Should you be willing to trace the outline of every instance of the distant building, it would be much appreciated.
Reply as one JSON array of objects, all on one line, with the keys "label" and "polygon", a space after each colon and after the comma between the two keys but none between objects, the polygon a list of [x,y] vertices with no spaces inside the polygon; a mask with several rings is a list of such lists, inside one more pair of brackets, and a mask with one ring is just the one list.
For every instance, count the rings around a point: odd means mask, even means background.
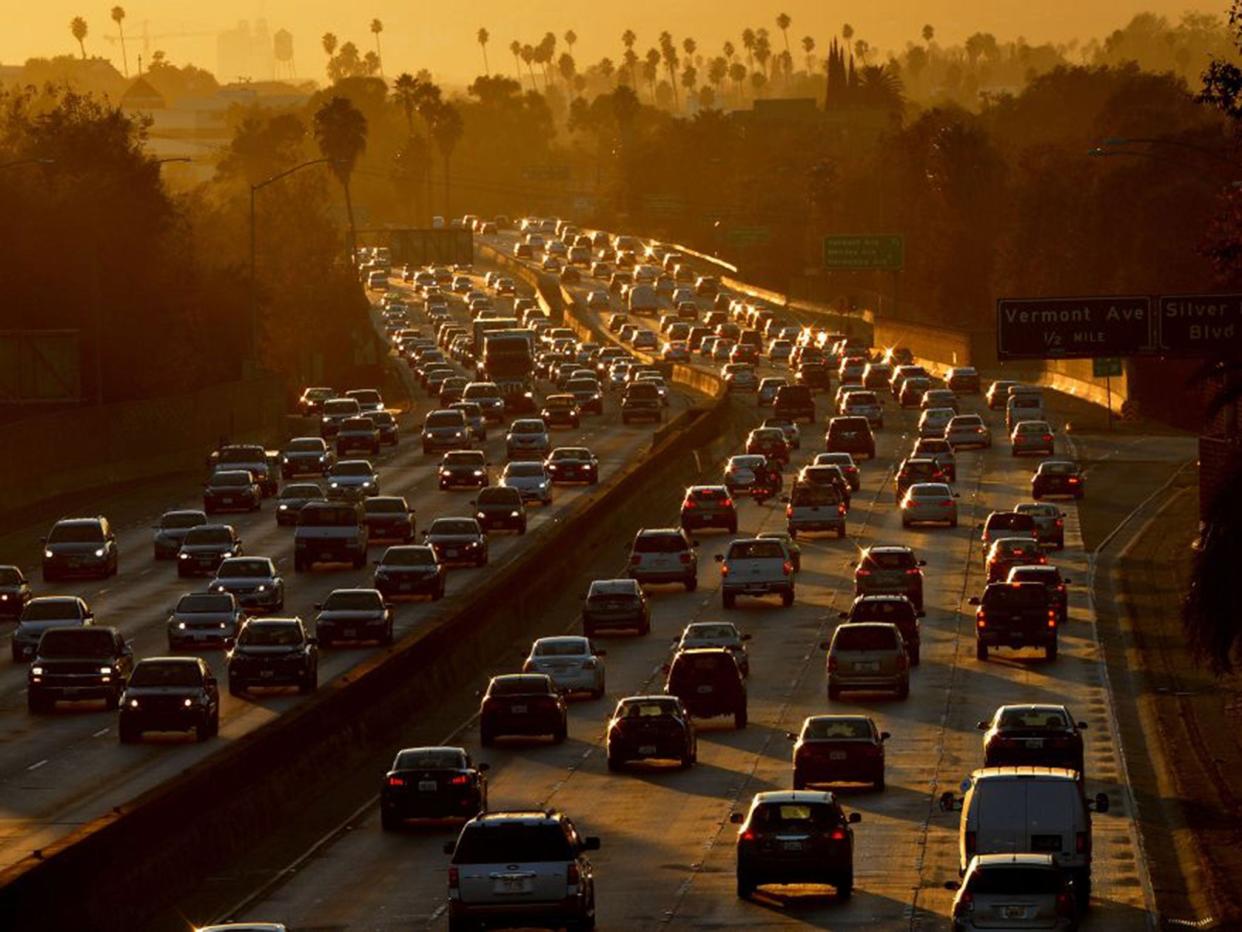
[{"label": "distant building", "polygon": [[275,61],[272,36],[269,32],[266,20],[258,19],[252,23],[245,21],[239,22],[236,28],[220,33],[217,38],[217,78],[222,83],[246,80],[259,81],[272,80],[275,76]]},{"label": "distant building", "polygon": [[137,77],[131,83],[122,96],[120,102],[122,109],[138,112],[148,113],[166,108],[166,102],[163,96],[143,77]]}]

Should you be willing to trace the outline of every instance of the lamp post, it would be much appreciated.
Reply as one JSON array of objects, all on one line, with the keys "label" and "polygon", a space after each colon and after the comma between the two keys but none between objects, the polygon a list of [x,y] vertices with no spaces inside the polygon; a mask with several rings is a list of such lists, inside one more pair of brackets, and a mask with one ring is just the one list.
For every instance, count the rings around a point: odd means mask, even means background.
[{"label": "lamp post", "polygon": [[332,162],[327,157],[307,161],[276,174],[262,181],[250,184],[249,227],[250,267],[249,272],[249,308],[250,358],[257,368],[258,358],[258,333],[256,277],[256,196],[258,191],[290,175],[309,167]]}]

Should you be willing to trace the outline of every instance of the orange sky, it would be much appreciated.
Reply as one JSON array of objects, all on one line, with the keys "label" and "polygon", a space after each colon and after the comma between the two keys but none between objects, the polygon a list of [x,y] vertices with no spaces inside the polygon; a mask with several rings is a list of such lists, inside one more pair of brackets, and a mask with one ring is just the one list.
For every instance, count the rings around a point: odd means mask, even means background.
[{"label": "orange sky", "polygon": [[[328,30],[366,50],[375,47],[368,26],[372,16],[381,19],[384,58],[387,73],[428,67],[441,81],[467,80],[483,70],[475,32],[482,25],[492,34],[490,53],[493,70],[511,70],[514,64],[507,47],[513,39],[534,43],[549,29],[560,36],[571,27],[580,37],[574,52],[581,68],[606,54],[618,60],[623,49],[619,37],[626,27],[637,31],[639,54],[654,45],[660,31],[669,30],[677,40],[693,35],[702,52],[716,54],[726,37],[735,40],[744,26],[768,26],[776,50],[783,48],[773,20],[781,10],[793,18],[789,41],[797,54],[800,37],[811,34],[821,46],[847,21],[873,46],[895,49],[916,38],[925,22],[935,25],[938,39],[953,44],[976,30],[991,31],[1002,39],[1023,35],[1031,43],[1100,37],[1128,21],[1136,12],[1151,11],[1176,19],[1186,8],[1222,14],[1227,0],[871,0],[861,4],[826,3],[821,0],[776,0],[772,4],[745,0],[639,0],[578,4],[557,0],[453,0],[436,5],[405,0],[369,0],[362,4],[325,0],[217,0],[209,4],[192,4],[183,0],[125,0],[126,32],[135,37],[145,26],[152,37],[149,50],[162,49],[176,62],[190,61],[215,71],[217,66],[216,34],[242,20],[265,16],[272,31],[284,27],[294,34],[296,75],[322,79],[324,59],[318,37]],[[0,33],[0,64],[16,64],[31,56],[78,52],[67,25],[75,14],[86,18],[90,31],[86,40],[87,54],[108,56],[121,66],[119,45],[105,39],[116,32],[107,4],[94,0],[10,0],[11,10]],[[143,45],[136,36],[129,47],[132,66]]]}]

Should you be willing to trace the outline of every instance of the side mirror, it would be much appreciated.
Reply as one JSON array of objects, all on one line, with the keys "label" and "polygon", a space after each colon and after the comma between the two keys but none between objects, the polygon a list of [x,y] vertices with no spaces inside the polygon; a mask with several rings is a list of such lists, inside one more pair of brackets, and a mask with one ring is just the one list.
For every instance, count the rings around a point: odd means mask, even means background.
[{"label": "side mirror", "polygon": [[792,741],[796,741],[798,736],[792,732],[785,732],[785,736],[788,740]]},{"label": "side mirror", "polygon": [[1059,515],[1062,518],[1066,518],[1067,514],[1064,512],[1060,512]]},{"label": "side mirror", "polygon": [[917,618],[921,618],[926,617],[926,611],[919,609],[921,610],[916,610],[915,614]]},{"label": "side mirror", "polygon": [[1103,793],[1097,793],[1094,799],[1094,810],[1099,813],[1103,814],[1108,812],[1110,807],[1109,799],[1107,795]]},{"label": "side mirror", "polygon": [[985,731],[990,728],[990,722],[981,720],[977,722],[976,726],[978,730]]},{"label": "side mirror", "polygon": [[862,817],[861,813],[857,812],[851,812],[847,819],[848,823],[852,824],[856,824],[862,822]]},{"label": "side mirror", "polygon": [[917,566],[922,567],[926,566],[928,561],[924,560],[921,559],[917,561]]},{"label": "side mirror", "polygon": [[[314,603],[313,608],[317,611],[322,611],[322,603]],[[378,562],[377,560],[372,562]]]},{"label": "side mirror", "polygon": [[583,850],[590,851],[596,851],[600,849],[601,845],[600,838],[595,836],[588,836],[584,839]]},{"label": "side mirror", "polygon": [[954,491],[953,496],[955,499],[960,498],[960,493],[955,492]]},{"label": "side mirror", "polygon": [[743,815],[738,812],[731,812],[729,818],[729,822],[732,824],[742,824],[744,820]]},{"label": "side mirror", "polygon": [[826,640],[819,643],[819,649],[826,651],[828,651],[831,645],[829,641]]},{"label": "side mirror", "polygon": [[448,841],[443,844],[442,849],[444,854],[451,855],[454,853],[455,847],[455,841]]},{"label": "side mirror", "polygon": [[741,634],[741,641],[748,641],[752,639],[752,634]]},{"label": "side mirror", "polygon": [[1071,585],[1073,584],[1073,580],[1068,578],[1063,578],[1062,582],[1067,585]]},{"label": "side mirror", "polygon": [[476,765],[476,769],[480,772],[486,772],[490,770],[490,764],[486,762],[481,762]]},{"label": "side mirror", "polygon": [[892,734],[886,731],[882,731],[880,734],[880,739],[882,742],[890,739]]},{"label": "side mirror", "polygon": [[955,892],[960,889],[960,883],[954,880],[944,881],[944,889],[951,892]]},{"label": "side mirror", "polygon": [[976,525],[976,530],[980,530],[981,532],[984,528],[984,524],[980,523]]},{"label": "side mirror", "polygon": [[696,539],[695,539],[691,541],[691,546],[696,548],[700,546],[700,542]]},{"label": "side mirror", "polygon": [[607,656],[607,650],[603,650],[599,649],[593,647],[594,655],[598,657],[602,657]]},{"label": "side mirror", "polygon": [[981,599],[977,596],[973,596],[968,599],[968,604],[975,606],[979,606],[981,603]]},{"label": "side mirror", "polygon": [[946,812],[953,812],[957,807],[957,802],[956,797],[953,791],[944,791],[939,798],[938,805],[941,811]]},{"label": "side mirror", "polygon": [[1086,730],[1088,727],[1088,723],[1081,721],[1076,723],[1076,727],[1080,730]]}]

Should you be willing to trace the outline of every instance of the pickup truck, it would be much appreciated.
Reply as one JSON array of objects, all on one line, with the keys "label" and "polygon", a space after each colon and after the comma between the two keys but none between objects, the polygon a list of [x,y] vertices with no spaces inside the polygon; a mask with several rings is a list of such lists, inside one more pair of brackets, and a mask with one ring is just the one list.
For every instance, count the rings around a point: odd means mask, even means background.
[{"label": "pickup truck", "polygon": [[733,541],[724,555],[717,554],[716,559],[721,565],[723,607],[732,609],[738,595],[762,596],[779,593],[784,607],[792,606],[795,597],[794,570],[785,547],[777,540],[757,538]]},{"label": "pickup truck", "polygon": [[988,584],[982,597],[972,597],[969,603],[978,607],[976,615],[976,639],[977,659],[987,661],[990,648],[1003,646],[1016,649],[1023,647],[1043,647],[1047,660],[1054,660],[1057,654],[1059,611],[1051,601],[1047,587],[1042,582],[999,582]]},{"label": "pickup truck", "polygon": [[356,569],[361,569],[366,563],[369,530],[362,505],[358,503],[340,502],[310,502],[300,509],[294,539],[295,548],[294,561],[295,571],[309,570],[316,562],[349,562]]},{"label": "pickup truck", "polygon": [[29,710],[34,713],[48,711],[59,700],[103,699],[108,709],[116,709],[134,663],[132,648],[116,628],[88,626],[75,628],[57,628],[45,632],[40,641],[28,673],[27,697]]},{"label": "pickup truck", "polygon": [[223,470],[248,470],[256,479],[265,497],[274,495],[278,488],[278,479],[270,465],[269,454],[261,444],[236,444],[223,446],[211,454],[208,465],[212,472]]}]

